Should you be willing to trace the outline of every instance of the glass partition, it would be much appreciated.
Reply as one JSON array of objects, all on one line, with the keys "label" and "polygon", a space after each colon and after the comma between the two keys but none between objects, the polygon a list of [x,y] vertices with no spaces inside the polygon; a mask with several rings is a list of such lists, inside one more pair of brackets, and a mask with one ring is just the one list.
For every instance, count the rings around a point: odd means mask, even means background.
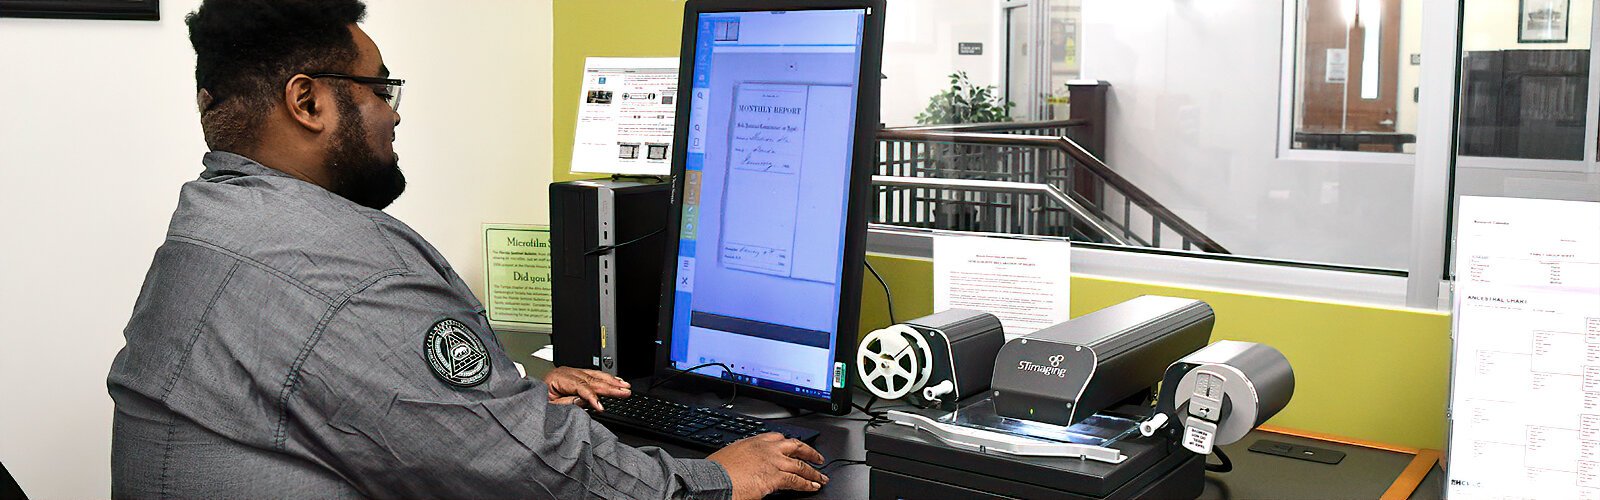
[{"label": "glass partition", "polygon": [[[1592,160],[1593,136],[1590,132],[1590,91],[1592,2],[1584,0],[1465,0],[1463,4],[1458,153],[1464,157],[1459,164],[1476,168],[1498,168],[1509,164],[1539,170],[1582,170],[1582,166],[1558,162]],[[1492,159],[1553,160],[1557,162],[1505,162]]]},{"label": "glass partition", "polygon": [[[1452,208],[1463,195],[1584,201],[1600,201],[1600,164],[1596,164],[1596,122],[1600,107],[1595,100],[1600,88],[1594,77],[1594,4],[1584,0],[1465,0],[1462,5],[1457,153],[1453,167]],[[1557,221],[1561,214],[1550,214]]]},{"label": "glass partition", "polygon": [[[1414,79],[1413,52],[1420,0],[1368,0],[1354,4],[1354,24],[1345,21],[1338,0],[1287,0],[1281,3],[1090,0],[921,0],[896,3],[889,14],[884,63],[883,132],[879,142],[879,175],[921,180],[880,183],[874,222],[915,227],[1065,236],[1081,241],[1206,256],[1223,255],[1404,274],[1410,251],[1412,185],[1411,154],[1377,164],[1365,159],[1371,152],[1409,151],[1412,139],[1385,145],[1370,140],[1346,149],[1337,137],[1332,147],[1349,151],[1348,157],[1286,157],[1279,154],[1296,125],[1282,121],[1299,109],[1316,113],[1332,133],[1375,133],[1377,126],[1404,136],[1415,130]],[[1330,10],[1339,46],[1358,55],[1348,61],[1349,83],[1339,85],[1353,104],[1343,112],[1303,98],[1302,80],[1326,81],[1326,61],[1315,62],[1316,72],[1300,73],[1285,54],[1326,56],[1332,47],[1299,27],[1324,15],[1303,7]],[[1355,104],[1376,100],[1387,104],[1362,111]],[[1362,59],[1370,45],[1383,56]]]},{"label": "glass partition", "polygon": [[1415,150],[1420,68],[1420,0],[1301,0],[1295,21],[1293,109],[1290,149],[1411,153]]}]

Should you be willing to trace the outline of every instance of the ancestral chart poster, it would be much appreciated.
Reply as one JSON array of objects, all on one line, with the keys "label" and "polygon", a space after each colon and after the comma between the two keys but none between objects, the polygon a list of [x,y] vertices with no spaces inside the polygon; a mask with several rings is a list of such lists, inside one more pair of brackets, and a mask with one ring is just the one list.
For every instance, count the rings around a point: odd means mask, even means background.
[{"label": "ancestral chart poster", "polygon": [[1457,216],[1453,329],[1454,349],[1450,403],[1450,438],[1447,450],[1447,496],[1452,499],[1505,498],[1600,498],[1600,203],[1463,196]]}]

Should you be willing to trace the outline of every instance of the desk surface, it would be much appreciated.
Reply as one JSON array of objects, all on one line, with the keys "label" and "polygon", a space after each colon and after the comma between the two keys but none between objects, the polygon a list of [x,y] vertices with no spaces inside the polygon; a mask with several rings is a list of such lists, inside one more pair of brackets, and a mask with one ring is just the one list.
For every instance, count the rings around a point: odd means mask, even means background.
[{"label": "desk surface", "polygon": [[[1240,441],[1223,447],[1233,462],[1234,470],[1226,474],[1208,473],[1201,499],[1264,498],[1286,499],[1379,498],[1410,463],[1413,455],[1258,431],[1254,431]],[[809,416],[784,421],[822,432],[815,444],[819,452],[827,458],[864,459],[864,422],[831,417]],[[868,466],[836,464],[824,472],[830,477],[830,485],[809,499],[866,499],[868,492]],[[1330,465],[1251,452],[1247,449],[1260,438],[1346,452],[1347,456],[1340,464]],[[532,357],[532,353],[548,343],[548,335],[500,332],[503,345],[513,360],[523,364],[531,376],[540,376],[553,368],[552,363]],[[619,433],[619,440],[634,446],[657,446],[678,457],[704,457],[707,453],[634,435]],[[1410,497],[1417,500],[1437,500],[1442,490],[1442,474],[1436,465]],[[713,406],[722,402],[718,397],[708,394],[694,396],[671,393],[681,401]]]}]

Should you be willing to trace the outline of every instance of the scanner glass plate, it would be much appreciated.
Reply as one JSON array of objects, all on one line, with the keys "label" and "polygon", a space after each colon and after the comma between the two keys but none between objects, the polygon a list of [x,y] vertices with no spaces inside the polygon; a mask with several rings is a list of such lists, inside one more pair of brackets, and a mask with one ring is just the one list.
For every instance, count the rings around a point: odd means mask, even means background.
[{"label": "scanner glass plate", "polygon": [[973,428],[1007,433],[1047,441],[1080,444],[1105,447],[1138,432],[1139,422],[1125,418],[1097,414],[1069,427],[1001,416],[996,412],[992,398],[985,398],[940,417],[937,421]]}]

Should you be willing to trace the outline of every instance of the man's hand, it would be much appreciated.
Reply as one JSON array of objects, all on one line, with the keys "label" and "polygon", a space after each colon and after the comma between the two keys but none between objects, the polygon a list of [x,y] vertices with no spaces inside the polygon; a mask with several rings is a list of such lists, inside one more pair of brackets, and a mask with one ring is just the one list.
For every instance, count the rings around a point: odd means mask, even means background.
[{"label": "man's hand", "polygon": [[604,410],[598,400],[599,395],[623,398],[631,396],[631,384],[607,373],[595,370],[579,369],[568,367],[557,367],[542,378],[548,387],[548,396],[551,403],[560,404],[584,404],[598,411]]},{"label": "man's hand", "polygon": [[828,478],[806,462],[823,465],[823,457],[813,448],[798,440],[784,438],[781,434],[769,432],[734,442],[706,458],[723,466],[733,484],[733,496],[735,500],[759,499],[779,490],[816,491],[828,482]]}]

